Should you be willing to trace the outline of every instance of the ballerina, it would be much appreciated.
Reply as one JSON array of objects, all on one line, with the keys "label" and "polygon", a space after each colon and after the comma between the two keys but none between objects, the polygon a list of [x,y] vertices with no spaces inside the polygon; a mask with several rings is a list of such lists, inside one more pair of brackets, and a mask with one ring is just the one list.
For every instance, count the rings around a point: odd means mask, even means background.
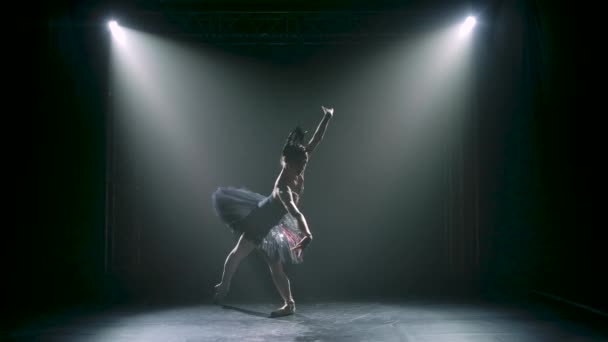
[{"label": "ballerina", "polygon": [[212,195],[213,204],[217,214],[225,224],[240,236],[236,245],[226,258],[220,283],[215,286],[214,302],[219,303],[228,293],[232,278],[241,261],[255,249],[259,250],[270,267],[272,279],[285,304],[271,313],[271,318],[295,314],[295,304],[290,287],[290,282],[282,267],[285,262],[298,263],[303,262],[303,251],[312,240],[313,236],[304,215],[298,207],[304,187],[304,171],[311,154],[321,141],[335,110],[322,106],[323,117],[309,142],[304,144],[305,131],[297,126],[289,135],[282,151],[281,160],[281,170],[275,182],[270,195],[266,196],[242,188],[220,187]]}]

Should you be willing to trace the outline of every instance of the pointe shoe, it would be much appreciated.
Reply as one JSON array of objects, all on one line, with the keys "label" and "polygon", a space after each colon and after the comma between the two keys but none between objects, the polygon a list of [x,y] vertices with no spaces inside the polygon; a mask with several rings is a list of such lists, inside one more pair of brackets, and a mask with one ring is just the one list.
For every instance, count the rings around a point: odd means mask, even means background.
[{"label": "pointe shoe", "polygon": [[277,317],[281,317],[285,316],[292,315],[294,314],[296,309],[295,307],[295,303],[293,302],[288,302],[290,303],[285,303],[282,307],[276,310],[271,312],[270,317],[274,318]]},{"label": "pointe shoe", "polygon": [[223,300],[226,296],[228,292],[228,291],[227,287],[222,287],[222,283],[221,283],[214,286],[214,290],[213,303],[217,305],[220,305]]}]

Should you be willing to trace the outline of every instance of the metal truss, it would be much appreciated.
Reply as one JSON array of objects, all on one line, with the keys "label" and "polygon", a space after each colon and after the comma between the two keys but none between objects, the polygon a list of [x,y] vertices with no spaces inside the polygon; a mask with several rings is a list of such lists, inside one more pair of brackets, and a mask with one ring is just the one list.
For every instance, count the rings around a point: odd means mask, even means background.
[{"label": "metal truss", "polygon": [[173,11],[171,12],[149,12],[144,15],[163,21],[167,33],[181,36],[208,43],[236,45],[249,45],[266,44],[270,45],[301,44],[307,45],[322,44],[347,44],[368,41],[388,41],[401,38],[409,38],[412,34],[412,27],[418,28],[426,15],[414,11],[402,12],[369,12],[327,11],[320,12],[304,11],[245,12],[209,11]]}]

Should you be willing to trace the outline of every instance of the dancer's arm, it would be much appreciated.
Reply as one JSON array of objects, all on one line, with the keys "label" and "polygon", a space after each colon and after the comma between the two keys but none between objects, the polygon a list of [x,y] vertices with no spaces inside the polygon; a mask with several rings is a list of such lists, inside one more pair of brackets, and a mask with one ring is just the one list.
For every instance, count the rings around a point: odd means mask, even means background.
[{"label": "dancer's arm", "polygon": [[278,195],[281,201],[288,211],[297,221],[299,230],[304,233],[305,237],[294,247],[291,249],[305,248],[309,244],[312,239],[312,234],[309,228],[305,217],[296,206],[293,196],[292,191],[289,186],[285,186],[285,189],[279,189]]},{"label": "dancer's arm", "polygon": [[324,114],[322,119],[318,125],[314,134],[313,135],[306,148],[309,153],[312,152],[321,141],[323,137],[329,122],[333,115],[333,108],[327,108],[323,106],[322,107]]}]

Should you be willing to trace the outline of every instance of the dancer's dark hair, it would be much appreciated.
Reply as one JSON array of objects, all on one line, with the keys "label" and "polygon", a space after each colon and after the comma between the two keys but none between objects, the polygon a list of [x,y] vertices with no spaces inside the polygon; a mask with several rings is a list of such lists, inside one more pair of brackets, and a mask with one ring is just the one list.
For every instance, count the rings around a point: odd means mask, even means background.
[{"label": "dancer's dark hair", "polygon": [[306,163],[307,160],[306,147],[303,143],[305,135],[308,132],[302,130],[298,125],[294,130],[292,130],[288,136],[282,152],[282,156],[284,161],[288,163],[293,163],[298,164]]}]

